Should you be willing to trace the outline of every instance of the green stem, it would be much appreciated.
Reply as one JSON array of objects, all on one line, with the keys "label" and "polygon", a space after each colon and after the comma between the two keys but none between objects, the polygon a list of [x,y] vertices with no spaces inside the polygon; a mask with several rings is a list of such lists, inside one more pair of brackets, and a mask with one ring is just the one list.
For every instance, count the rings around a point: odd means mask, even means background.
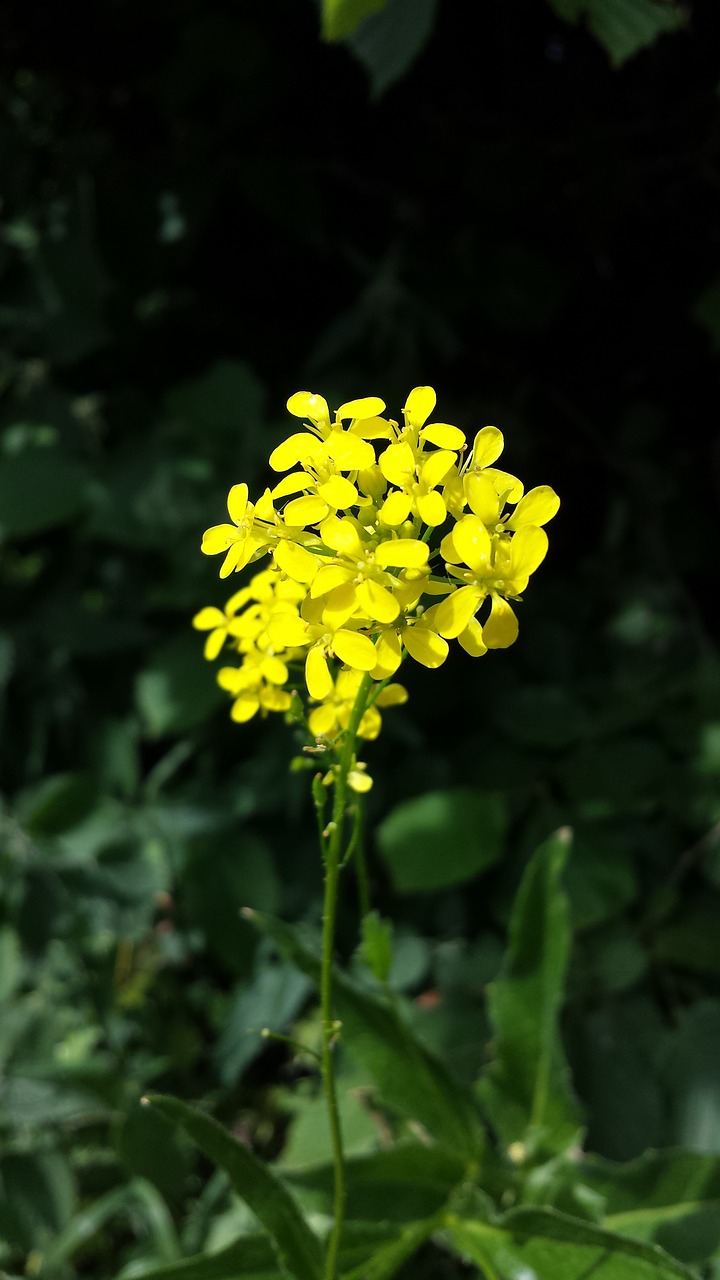
[{"label": "green stem", "polygon": [[370,676],[366,674],[361,682],[339,753],[335,778],[332,817],[327,838],[321,838],[321,848],[325,864],[325,884],[322,938],[321,989],[322,1049],[322,1077],[332,1139],[334,1174],[334,1217],[326,1254],[325,1280],[336,1280],[338,1254],[343,1224],[346,1199],[342,1137],[335,1079],[333,1048],[336,1026],[332,1016],[332,965],[339,878],[343,845],[348,778],[355,752],[358,727],[365,711],[371,682]]}]

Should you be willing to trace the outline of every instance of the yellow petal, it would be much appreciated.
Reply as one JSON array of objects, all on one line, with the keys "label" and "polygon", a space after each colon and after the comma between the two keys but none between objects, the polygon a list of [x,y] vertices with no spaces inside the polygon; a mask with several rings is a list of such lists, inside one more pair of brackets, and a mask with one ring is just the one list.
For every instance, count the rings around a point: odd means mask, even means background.
[{"label": "yellow petal", "polygon": [[368,637],[357,632],[341,629],[334,634],[332,644],[333,649],[337,657],[353,669],[367,672],[372,670],[376,662],[375,646]]},{"label": "yellow petal", "polygon": [[484,524],[492,527],[498,522],[500,514],[500,500],[492,481],[488,478],[487,473],[470,473],[465,478],[465,496],[472,511]]},{"label": "yellow petal", "polygon": [[487,468],[485,474],[492,482],[498,494],[505,502],[518,503],[523,496],[524,488],[522,481],[508,472],[494,468]]},{"label": "yellow petal", "polygon": [[255,504],[254,513],[254,518],[260,520],[273,522],[274,516],[274,511],[272,494],[269,488],[266,488],[258,502]]},{"label": "yellow petal", "polygon": [[358,474],[357,479],[357,484],[361,492],[371,498],[376,498],[382,495],[386,488],[387,484],[378,465],[374,464],[370,467],[361,469]]},{"label": "yellow petal", "polygon": [[354,522],[348,518],[340,518],[331,514],[323,523],[319,531],[325,545],[336,552],[352,557],[363,557],[363,545],[357,528]]},{"label": "yellow petal", "polygon": [[246,513],[248,502],[248,486],[244,483],[233,485],[228,496],[228,511],[231,518],[236,524],[240,524]]},{"label": "yellow petal", "polygon": [[248,721],[255,715],[258,710],[260,705],[256,691],[246,690],[234,702],[230,712],[232,720],[239,723],[244,723]]},{"label": "yellow petal", "polygon": [[380,543],[375,550],[375,560],[379,566],[385,568],[389,566],[419,568],[428,563],[429,551],[427,544],[421,541],[413,539],[391,539]]},{"label": "yellow petal", "polygon": [[356,570],[346,565],[323,564],[312,581],[310,593],[313,599],[327,594],[343,583],[350,582],[355,575]]},{"label": "yellow petal", "polygon": [[455,454],[447,450],[439,450],[428,455],[422,466],[421,477],[422,484],[428,488],[432,488],[441,483],[448,474],[455,462]]},{"label": "yellow petal", "polygon": [[229,549],[219,572],[220,579],[224,579],[234,571],[241,569],[248,563],[253,550],[258,544],[253,542],[249,538],[236,541]]},{"label": "yellow petal", "polygon": [[312,710],[308,718],[308,724],[310,732],[314,737],[329,737],[334,735],[337,725],[336,708],[330,703],[325,702]]},{"label": "yellow petal", "polygon": [[310,432],[300,432],[292,435],[274,449],[269,457],[269,464],[274,471],[284,471],[298,464],[312,466],[315,460],[324,456],[324,447],[323,442]]},{"label": "yellow petal", "polygon": [[314,483],[313,478],[305,471],[293,472],[283,477],[276,486],[272,489],[272,497],[277,500],[287,496],[310,488]]},{"label": "yellow petal", "polygon": [[201,547],[202,552],[207,555],[212,555],[224,552],[238,539],[238,528],[234,525],[222,524],[206,530],[203,536]]},{"label": "yellow petal", "polygon": [[526,577],[533,573],[545,557],[548,547],[548,539],[544,530],[535,526],[524,526],[513,536],[510,549],[511,567],[512,578]]},{"label": "yellow petal", "polygon": [[410,494],[399,490],[393,490],[385,500],[378,514],[378,518],[381,522],[390,527],[395,527],[403,523],[410,513],[412,505],[412,499]]},{"label": "yellow petal", "polygon": [[481,656],[487,652],[487,647],[484,641],[482,627],[477,618],[472,618],[465,630],[458,637],[458,641],[461,646],[470,656],[474,657]]},{"label": "yellow petal", "polygon": [[236,694],[241,686],[241,680],[242,672],[240,668],[224,667],[219,670],[216,674],[216,682],[224,691]]},{"label": "yellow petal", "polygon": [[377,415],[363,419],[357,419],[348,430],[366,440],[382,438],[393,439],[393,430],[388,420]]},{"label": "yellow petal", "polygon": [[458,428],[450,424],[440,423],[433,423],[424,428],[419,435],[421,439],[437,446],[442,449],[459,450],[465,446],[466,438],[463,432]]},{"label": "yellow petal", "polygon": [[398,616],[400,612],[400,606],[391,593],[386,588],[369,579],[360,583],[356,590],[357,602],[369,618],[384,624],[392,623]]},{"label": "yellow petal", "polygon": [[418,514],[423,522],[430,527],[437,527],[445,521],[447,514],[445,502],[441,494],[435,490],[428,493],[418,495],[416,502]]},{"label": "yellow petal", "polygon": [[326,509],[322,518],[327,514],[327,507],[337,510],[350,507],[358,501],[358,492],[354,485],[347,479],[338,475],[334,475],[328,481],[318,484],[317,492],[327,505]]},{"label": "yellow petal", "polygon": [[[358,736],[367,741],[371,741],[377,738],[381,729],[382,722],[380,712],[373,706],[364,713],[358,728]],[[364,779],[368,778],[368,774],[361,774]]]},{"label": "yellow petal", "polygon": [[402,648],[400,639],[396,630],[386,630],[381,633],[375,646],[376,663],[371,673],[374,680],[383,680],[394,674],[400,665],[402,658]]},{"label": "yellow petal", "polygon": [[276,562],[285,573],[296,582],[311,583],[320,566],[320,562],[318,558],[296,543],[284,538],[278,541],[274,549],[274,557]]},{"label": "yellow petal", "polygon": [[453,530],[442,538],[440,545],[440,553],[444,560],[451,564],[460,564],[462,557],[455,544],[453,536]]},{"label": "yellow petal", "polygon": [[456,638],[465,630],[484,597],[484,590],[474,586],[466,586],[458,589],[433,608],[433,622],[439,633],[447,639]]},{"label": "yellow petal", "polygon": [[226,617],[224,613],[217,608],[208,606],[200,610],[192,619],[192,625],[195,629],[202,630],[210,630],[219,627],[224,627],[226,623]]},{"label": "yellow petal", "polygon": [[347,779],[348,785],[353,791],[359,794],[367,793],[373,787],[373,780],[371,776],[364,771],[357,768],[349,771]]},{"label": "yellow petal", "polygon": [[304,527],[311,524],[319,524],[329,512],[328,504],[317,494],[307,494],[288,503],[283,510],[283,518],[288,526],[299,527]]},{"label": "yellow petal", "polygon": [[[232,595],[225,605],[225,615],[228,617],[234,614],[252,598],[251,591],[249,587],[243,587]],[[261,574],[255,575],[253,582],[258,578],[266,576],[270,571],[266,570]]]},{"label": "yellow petal", "polygon": [[227,634],[225,626],[209,632],[204,648],[204,656],[208,661],[212,661],[218,656],[224,645]]},{"label": "yellow petal", "polygon": [[336,417],[339,422],[348,419],[365,419],[375,417],[383,412],[386,406],[384,401],[377,397],[364,397],[344,403],[337,411]]},{"label": "yellow petal", "polygon": [[406,688],[398,683],[393,683],[386,686],[378,696],[376,700],[376,706],[385,707],[403,705],[408,701],[408,692]]},{"label": "yellow petal", "polygon": [[260,669],[263,676],[266,680],[275,685],[284,685],[288,678],[288,669],[285,663],[281,659],[274,655],[266,655],[263,659],[260,665]]},{"label": "yellow petal", "polygon": [[487,530],[481,520],[476,515],[466,515],[458,521],[453,531],[453,542],[463,561],[478,577],[482,577],[488,570],[491,552],[491,541]]},{"label": "yellow petal", "polygon": [[446,641],[427,627],[419,626],[405,628],[403,635],[403,639],[405,647],[414,659],[429,669],[434,669],[440,666],[446,659],[449,651],[449,647]]},{"label": "yellow petal", "polygon": [[309,392],[297,392],[292,395],[287,402],[287,409],[294,417],[306,418],[313,422],[329,426],[330,416],[328,404],[323,397]]},{"label": "yellow petal", "polygon": [[405,441],[388,445],[379,458],[379,465],[383,474],[388,481],[402,489],[413,481],[415,473],[415,457],[409,444]]},{"label": "yellow petal", "polygon": [[288,691],[275,686],[266,686],[260,689],[259,696],[260,704],[263,711],[283,712],[289,709],[291,702],[291,697]]},{"label": "yellow petal", "polygon": [[301,647],[308,642],[308,628],[306,623],[294,613],[275,613],[267,623],[267,632],[272,646],[277,649]]},{"label": "yellow petal", "polygon": [[493,596],[490,616],[482,627],[484,644],[491,649],[508,647],[513,644],[517,637],[519,629],[517,619],[510,605],[498,596]]},{"label": "yellow petal", "polygon": [[342,626],[357,611],[357,588],[353,582],[347,582],[335,588],[324,600],[324,605],[322,617],[324,624],[333,630]]},{"label": "yellow petal", "polygon": [[325,655],[321,646],[317,645],[309,650],[305,665],[305,675],[307,687],[311,697],[320,702],[329,696],[333,690],[333,684]]},{"label": "yellow petal", "polygon": [[436,406],[436,394],[433,388],[428,386],[415,387],[410,393],[403,410],[408,425],[415,428],[422,427]]},{"label": "yellow petal", "polygon": [[375,455],[373,447],[369,442],[352,433],[338,429],[332,431],[325,442],[328,457],[332,458],[339,470],[357,470],[372,466],[375,460]]},{"label": "yellow petal", "polygon": [[499,457],[503,450],[504,442],[502,433],[493,426],[487,426],[476,434],[473,446],[471,468],[483,468],[492,464]]},{"label": "yellow petal", "polygon": [[555,516],[560,506],[560,500],[558,496],[550,486],[537,486],[524,495],[518,504],[510,519],[505,522],[507,529],[518,530],[526,525],[542,526]]}]

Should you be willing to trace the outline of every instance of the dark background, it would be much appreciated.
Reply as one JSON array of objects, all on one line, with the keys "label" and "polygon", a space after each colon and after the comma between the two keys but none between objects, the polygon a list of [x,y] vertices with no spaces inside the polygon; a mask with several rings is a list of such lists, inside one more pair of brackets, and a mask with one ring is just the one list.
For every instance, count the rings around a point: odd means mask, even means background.
[{"label": "dark background", "polygon": [[[297,388],[322,392],[330,402],[380,394],[396,416],[411,386],[433,384],[440,417],[472,433],[491,422],[506,433],[505,466],[531,485],[549,482],[563,498],[546,561],[522,604],[518,645],[473,662],[458,650],[440,671],[408,670],[409,706],[386,713],[381,740],[369,749],[372,823],[415,795],[461,787],[488,798],[499,829],[497,859],[485,875],[440,893],[398,892],[386,857],[370,848],[375,902],[398,922],[395,982],[421,1032],[470,1080],[486,1053],[482,990],[499,965],[511,897],[532,847],[562,823],[576,830],[569,882],[576,936],[566,1019],[567,1043],[594,1150],[621,1160],[671,1142],[720,1153],[720,669],[713,632],[718,586],[720,263],[720,43],[712,6],[695,5],[686,25],[614,68],[603,45],[539,0],[442,1],[421,53],[380,96],[349,45],[321,44],[313,3],[120,0],[87,7],[15,2],[0,15],[0,331],[0,591],[2,982],[6,1202],[0,1196],[0,1262],[16,1268],[88,1203],[141,1174],[178,1210],[196,1192],[187,1156],[163,1155],[136,1100],[146,1086],[209,1099],[223,1119],[243,1123],[259,1150],[278,1153],[307,1099],[288,1103],[289,1055],[247,1031],[297,1016],[308,993],[236,920],[244,902],[295,920],[317,921],[320,881],[305,770],[287,771],[297,744],[283,723],[231,724],[190,618],[230,593],[198,549],[203,529],[221,520],[230,483],[265,484],[269,449],[293,427],[283,405]],[[85,1245],[66,1274],[104,1274],[145,1247],[131,1214]],[[358,937],[353,882],[347,882],[339,948],[349,958]]]}]

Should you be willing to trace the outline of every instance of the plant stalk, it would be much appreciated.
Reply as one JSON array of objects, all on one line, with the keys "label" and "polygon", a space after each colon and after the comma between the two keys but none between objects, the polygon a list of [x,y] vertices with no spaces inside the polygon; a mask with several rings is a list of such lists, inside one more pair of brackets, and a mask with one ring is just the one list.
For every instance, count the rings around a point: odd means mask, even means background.
[{"label": "plant stalk", "polygon": [[332,1013],[332,968],[339,879],[344,842],[345,814],[349,774],[355,753],[358,727],[366,708],[371,679],[366,673],[360,685],[339,753],[335,776],[332,817],[327,836],[321,844],[325,867],[321,974],[322,1078],[330,1126],[333,1152],[334,1180],[333,1224],[328,1241],[325,1268],[325,1280],[336,1280],[338,1255],[344,1217],[346,1199],[343,1146],[335,1077],[333,1045],[337,1030]]}]

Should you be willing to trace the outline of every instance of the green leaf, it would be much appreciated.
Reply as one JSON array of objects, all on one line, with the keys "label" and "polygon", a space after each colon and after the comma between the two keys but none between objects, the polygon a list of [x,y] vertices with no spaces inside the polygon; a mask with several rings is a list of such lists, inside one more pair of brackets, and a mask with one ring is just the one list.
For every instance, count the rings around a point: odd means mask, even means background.
[{"label": "green leaf", "polygon": [[195,636],[182,634],[175,636],[150,656],[149,663],[136,677],[135,700],[142,719],[145,734],[151,738],[157,738],[169,733],[181,733],[205,720],[225,699],[214,679],[213,672],[202,661]]},{"label": "green leaf", "polygon": [[509,950],[501,975],[489,988],[489,1011],[495,1030],[495,1059],[478,1088],[488,1116],[505,1143],[521,1143],[529,1149],[559,1152],[577,1140],[578,1121],[558,1030],[570,941],[568,900],[559,882],[570,846],[570,831],[561,829],[537,850],[525,872],[514,904],[510,927]]},{"label": "green leaf", "polygon": [[286,1273],[279,1270],[275,1250],[266,1236],[258,1234],[241,1238],[215,1253],[198,1255],[132,1274],[145,1280],[240,1280],[285,1280]]},{"label": "green leaf", "polygon": [[718,1157],[672,1149],[660,1152],[649,1152],[632,1162],[620,1166],[593,1156],[583,1162],[582,1178],[604,1201],[603,1225],[608,1229],[636,1240],[658,1244],[684,1263],[699,1264],[708,1260],[720,1246],[720,1161]]},{"label": "green leaf", "polygon": [[35,447],[28,447],[15,456],[3,455],[0,467],[0,538],[24,537],[40,533],[73,520],[82,510],[85,504],[87,485],[86,472],[81,465],[61,452],[57,447]]},{"label": "green leaf", "polygon": [[[370,1222],[406,1222],[428,1218],[438,1213],[467,1174],[466,1160],[444,1148],[407,1142],[387,1151],[376,1151],[349,1159],[346,1163],[347,1219]],[[321,1167],[290,1171],[285,1176],[287,1181],[303,1193],[303,1201],[319,1212],[332,1212],[333,1170],[329,1163]]]},{"label": "green leaf", "polygon": [[234,1084],[247,1066],[263,1049],[266,1043],[259,1034],[265,1027],[274,1032],[282,1032],[296,1015],[307,996],[310,985],[306,976],[288,963],[269,964],[266,959],[258,967],[252,983],[243,985],[230,1006],[215,1054],[222,1081],[227,1085]]},{"label": "green leaf", "polygon": [[641,50],[653,44],[661,34],[679,30],[686,22],[681,10],[665,0],[589,0],[586,9],[589,28],[608,53],[611,64],[617,68]]},{"label": "green leaf", "polygon": [[343,1280],[390,1280],[404,1264],[437,1229],[438,1223],[431,1219],[427,1221],[408,1225],[397,1239],[385,1245],[375,1249],[370,1259],[352,1270],[344,1273]]},{"label": "green leaf", "polygon": [[392,810],[378,828],[378,844],[390,870],[395,887],[401,892],[428,892],[465,882],[493,865],[500,858],[506,822],[504,805],[499,798],[467,789],[456,789],[427,793],[402,803]]},{"label": "green leaf", "polygon": [[388,4],[388,0],[322,0],[321,35],[325,41],[339,41],[352,34],[365,18],[380,11]]},{"label": "green leaf", "polygon": [[158,1257],[168,1261],[178,1257],[180,1250],[171,1216],[163,1200],[153,1186],[138,1178],[101,1196],[74,1215],[43,1255],[42,1273],[50,1275],[70,1259],[90,1240],[100,1233],[107,1224],[119,1216],[133,1220],[139,1213],[147,1230],[151,1245]]},{"label": "green leaf", "polygon": [[392,921],[382,920],[377,912],[371,911],[362,920],[362,942],[361,951],[362,957],[376,979],[381,983],[386,983],[393,964]]},{"label": "green leaf", "polygon": [[370,93],[373,100],[379,99],[389,87],[404,76],[425,46],[432,32],[438,0],[390,0],[381,11],[370,15],[362,23],[347,39],[348,48],[366,70],[370,79]]},{"label": "green leaf", "polygon": [[[383,1101],[422,1124],[434,1138],[470,1158],[477,1157],[483,1145],[483,1131],[472,1097],[450,1076],[443,1062],[418,1041],[398,1013],[397,1006],[388,999],[368,992],[336,970],[333,977],[334,1009],[342,1023],[343,1034],[354,1058],[363,1065],[376,1082]],[[304,944],[297,929],[257,912],[245,912],[246,916],[274,941],[280,950],[318,984],[320,972],[320,959]]]},{"label": "green leaf", "polygon": [[531,1274],[537,1280],[602,1280],[693,1280],[693,1273],[656,1246],[635,1242],[548,1209],[524,1209],[511,1211],[497,1223],[456,1220],[449,1228],[448,1235],[454,1246],[494,1280]]},{"label": "green leaf", "polygon": [[670,0],[549,0],[558,16],[573,23],[582,15],[592,33],[607,52],[612,66],[618,67],[641,50],[653,44],[661,34],[678,30],[686,24],[686,14]]},{"label": "green leaf", "polygon": [[206,1155],[226,1171],[235,1191],[246,1203],[276,1243],[280,1262],[298,1280],[319,1280],[321,1273],[321,1250],[320,1243],[303,1218],[292,1196],[275,1175],[244,1146],[236,1140],[214,1120],[176,1099],[153,1095],[147,1100],[185,1130]]},{"label": "green leaf", "polygon": [[42,1153],[12,1153],[4,1155],[0,1162],[0,1239],[25,1250],[46,1248],[65,1226],[75,1208],[76,1192],[75,1183],[68,1161],[58,1152]]}]

